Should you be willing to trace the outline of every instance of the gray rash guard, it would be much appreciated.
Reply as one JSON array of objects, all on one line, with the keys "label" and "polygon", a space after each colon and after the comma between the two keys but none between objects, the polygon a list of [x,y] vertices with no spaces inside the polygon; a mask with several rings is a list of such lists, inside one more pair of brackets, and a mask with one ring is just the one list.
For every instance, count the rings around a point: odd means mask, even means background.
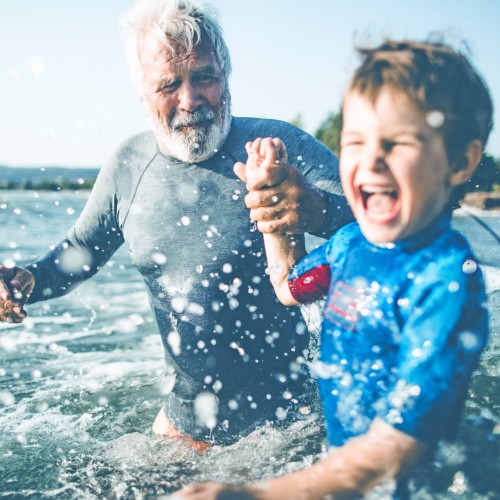
[{"label": "gray rash guard", "polygon": [[[163,343],[168,371],[176,376],[176,383],[165,404],[166,413],[178,429],[198,439],[219,443],[230,442],[265,421],[274,421],[293,416],[299,407],[309,403],[309,376],[299,362],[309,342],[299,310],[285,307],[278,303],[265,272],[266,261],[262,236],[249,219],[249,210],[244,206],[245,186],[233,172],[234,161],[246,161],[245,143],[257,137],[279,136],[287,146],[290,164],[301,170],[309,182],[328,192],[328,210],[320,234],[326,236],[353,219],[344,198],[332,193],[340,193],[337,159],[325,146],[299,129],[284,122],[251,118],[233,118],[230,132],[221,149],[211,158],[198,164],[188,164],[162,154],[152,132],[146,132],[127,140],[101,170],[84,210],[65,240],[52,251],[27,267],[35,275],[36,285],[29,303],[64,295],[97,272],[125,241],[128,246],[132,261],[144,278]],[[67,251],[82,253],[89,262],[77,272],[69,272],[61,266]],[[203,401],[217,413],[216,419],[196,418],[204,413]]]}]

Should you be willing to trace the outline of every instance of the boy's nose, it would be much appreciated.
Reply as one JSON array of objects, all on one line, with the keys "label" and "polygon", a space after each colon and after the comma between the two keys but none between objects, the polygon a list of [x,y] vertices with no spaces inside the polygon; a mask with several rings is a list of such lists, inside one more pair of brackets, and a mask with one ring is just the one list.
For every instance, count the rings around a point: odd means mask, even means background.
[{"label": "boy's nose", "polygon": [[376,171],[380,171],[386,169],[386,152],[382,146],[375,146],[367,147],[363,156],[362,163],[363,168]]}]

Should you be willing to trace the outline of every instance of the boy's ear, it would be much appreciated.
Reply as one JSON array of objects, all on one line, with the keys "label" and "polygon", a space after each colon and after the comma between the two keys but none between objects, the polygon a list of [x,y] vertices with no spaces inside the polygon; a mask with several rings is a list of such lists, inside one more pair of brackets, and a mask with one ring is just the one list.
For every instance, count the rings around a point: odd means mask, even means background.
[{"label": "boy's ear", "polygon": [[463,152],[452,166],[452,173],[450,179],[450,184],[453,186],[458,186],[468,181],[473,174],[483,155],[483,143],[478,139],[470,142]]}]

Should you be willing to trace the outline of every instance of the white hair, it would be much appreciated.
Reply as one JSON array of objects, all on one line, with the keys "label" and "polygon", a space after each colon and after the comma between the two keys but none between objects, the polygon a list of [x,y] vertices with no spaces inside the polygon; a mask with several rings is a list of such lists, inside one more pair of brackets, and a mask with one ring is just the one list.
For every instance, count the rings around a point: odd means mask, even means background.
[{"label": "white hair", "polygon": [[121,18],[120,23],[125,32],[126,40],[126,52],[132,83],[137,92],[141,95],[143,90],[142,50],[146,36],[150,36],[164,44],[169,48],[179,45],[189,53],[199,41],[202,33],[207,35],[215,51],[216,57],[227,79],[231,72],[231,64],[229,52],[222,35],[222,29],[218,21],[218,12],[215,6],[210,4],[198,5],[189,0],[137,0],[134,6]]}]

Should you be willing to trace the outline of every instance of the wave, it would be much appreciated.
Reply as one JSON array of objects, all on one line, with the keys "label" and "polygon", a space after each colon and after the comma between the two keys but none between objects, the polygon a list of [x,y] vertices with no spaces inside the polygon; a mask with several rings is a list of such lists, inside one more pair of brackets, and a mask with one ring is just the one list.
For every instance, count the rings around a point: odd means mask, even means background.
[{"label": "wave", "polygon": [[482,265],[481,267],[484,276],[486,288],[488,294],[492,293],[492,292],[500,290],[500,268],[486,265]]}]

